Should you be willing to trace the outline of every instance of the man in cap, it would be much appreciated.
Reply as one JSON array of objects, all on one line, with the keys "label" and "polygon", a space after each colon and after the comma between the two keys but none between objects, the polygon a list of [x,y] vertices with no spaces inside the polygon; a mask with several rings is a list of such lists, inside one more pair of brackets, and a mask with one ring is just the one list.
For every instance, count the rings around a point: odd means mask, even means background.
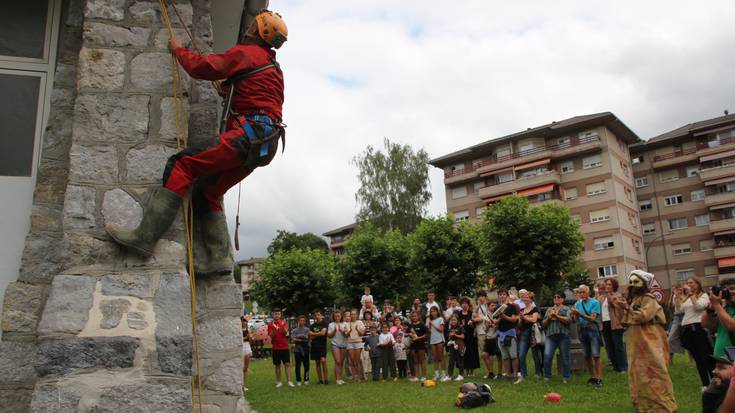
[{"label": "man in cap", "polygon": [[[702,394],[702,413],[716,413],[719,407],[724,400],[733,374],[733,362],[726,353],[723,357],[712,357],[715,362],[715,367],[712,373],[712,379],[709,386],[707,386]],[[729,347],[728,349],[735,351],[735,347]]]}]

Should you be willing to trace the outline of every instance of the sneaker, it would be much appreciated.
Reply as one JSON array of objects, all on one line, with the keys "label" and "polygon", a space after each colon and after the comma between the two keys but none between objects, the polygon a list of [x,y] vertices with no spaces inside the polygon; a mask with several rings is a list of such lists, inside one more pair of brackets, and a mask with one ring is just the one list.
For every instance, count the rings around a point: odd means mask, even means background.
[{"label": "sneaker", "polygon": [[284,385],[283,384],[282,382],[278,382],[275,386],[276,388],[280,388]]},{"label": "sneaker", "polygon": [[544,382],[549,382],[550,380],[550,378],[548,378],[544,377]]},{"label": "sneaker", "polygon": [[457,377],[453,380],[456,381],[463,381],[464,379],[465,378],[461,375],[457,375]]},{"label": "sneaker", "polygon": [[596,384],[596,379],[594,378],[590,378],[589,380],[588,378],[587,384]]},{"label": "sneaker", "polygon": [[342,380],[337,380],[336,383],[338,385],[342,385],[346,383]]},{"label": "sneaker", "polygon": [[308,380],[304,382],[304,385],[307,386],[309,385],[309,381]]},{"label": "sneaker", "polygon": [[496,378],[496,376],[493,372],[489,372],[486,376],[486,379],[491,380],[492,380]]},{"label": "sneaker", "polygon": [[564,378],[563,380],[563,384],[567,384],[568,383],[568,379]]},{"label": "sneaker", "polygon": [[439,380],[440,374],[438,371],[434,371],[434,379],[435,381]]},{"label": "sneaker", "polygon": [[293,387],[291,388],[295,387],[294,383],[290,381],[287,383],[289,387]]},{"label": "sneaker", "polygon": [[422,377],[418,380],[422,383],[427,380],[426,379],[425,377],[424,377]]},{"label": "sneaker", "polygon": [[451,378],[446,375],[444,375],[441,379],[442,382],[446,382],[451,381]]},{"label": "sneaker", "polygon": [[302,383],[297,381],[296,384],[296,385],[300,387],[302,384]]},{"label": "sneaker", "polygon": [[517,379],[514,382],[514,384],[519,384],[523,382],[524,381],[524,377],[521,375],[519,375]]},{"label": "sneaker", "polygon": [[398,378],[397,377],[393,377],[393,382],[397,382],[398,380]]},{"label": "sneaker", "polygon": [[418,382],[418,378],[414,377],[410,377],[408,380],[411,382]]},{"label": "sneaker", "polygon": [[594,385],[596,387],[602,387],[603,384],[601,379],[596,379]]}]

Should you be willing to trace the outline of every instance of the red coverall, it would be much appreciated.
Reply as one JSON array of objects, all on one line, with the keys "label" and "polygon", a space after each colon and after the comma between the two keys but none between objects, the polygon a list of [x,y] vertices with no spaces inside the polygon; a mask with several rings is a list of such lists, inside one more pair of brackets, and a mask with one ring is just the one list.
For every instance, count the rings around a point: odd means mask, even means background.
[{"label": "red coverall", "polygon": [[[201,176],[211,176],[211,181],[202,191],[210,211],[223,211],[221,199],[225,192],[250,174],[254,170],[245,168],[237,145],[233,145],[233,140],[242,139],[245,134],[241,126],[242,117],[231,116],[227,122],[227,130],[219,136],[219,144],[199,151],[186,150],[171,158],[170,162],[174,162],[169,174],[164,176],[164,187],[180,195],[184,196],[195,179]],[[266,65],[275,59],[275,51],[256,45],[236,45],[222,54],[201,55],[181,47],[174,50],[177,59],[186,72],[193,78],[205,80],[219,80],[228,78],[239,72],[248,71]],[[282,106],[284,98],[284,82],[282,73],[275,68],[269,68],[237,82],[232,87],[236,88],[232,100],[232,110],[240,115],[263,115],[269,117],[275,124],[280,124],[282,117]]]}]

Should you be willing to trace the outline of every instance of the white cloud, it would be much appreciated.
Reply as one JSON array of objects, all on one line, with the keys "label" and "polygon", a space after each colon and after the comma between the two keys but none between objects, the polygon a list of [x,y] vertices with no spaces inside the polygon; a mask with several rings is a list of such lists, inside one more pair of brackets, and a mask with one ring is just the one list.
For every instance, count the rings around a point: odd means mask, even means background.
[{"label": "white cloud", "polygon": [[[493,137],[577,115],[611,110],[644,139],[696,120],[717,116],[727,107],[734,111],[735,81],[731,75],[735,60],[729,46],[735,35],[735,2],[714,0],[698,6],[685,1],[531,2],[466,1],[447,7],[448,2],[420,1],[271,1],[271,7],[281,13],[289,26],[290,38],[278,54],[286,77],[285,122],[289,125],[286,152],[243,182],[239,259],[262,255],[278,229],[319,234],[351,222],[357,208],[353,195],[357,188],[356,170],[349,160],[369,144],[381,146],[383,137],[426,149],[433,158]],[[444,213],[445,205],[441,171],[432,168],[432,214]],[[233,227],[237,187],[227,194],[227,211]]]}]

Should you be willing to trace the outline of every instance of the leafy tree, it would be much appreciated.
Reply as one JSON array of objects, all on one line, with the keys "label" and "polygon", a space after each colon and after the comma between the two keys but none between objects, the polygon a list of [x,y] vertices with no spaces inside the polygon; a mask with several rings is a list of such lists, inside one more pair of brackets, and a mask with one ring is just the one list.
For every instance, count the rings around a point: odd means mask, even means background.
[{"label": "leafy tree", "polygon": [[424,219],[410,236],[412,249],[411,254],[410,265],[420,284],[426,289],[434,289],[440,298],[450,295],[466,295],[471,293],[477,288],[480,281],[479,271],[482,263],[479,245],[479,235],[478,226],[464,222],[456,226],[452,216]]},{"label": "leafy tree", "polygon": [[305,314],[314,309],[333,305],[335,297],[335,258],[326,251],[315,249],[293,249],[285,252],[278,252],[264,261],[259,271],[260,275],[259,279],[254,282],[252,293],[254,297],[263,308],[278,307],[285,308],[285,312],[292,315]]},{"label": "leafy tree", "polygon": [[416,287],[410,275],[408,266],[409,252],[408,238],[396,230],[386,231],[375,227],[369,224],[361,224],[346,242],[345,251],[338,263],[338,285],[343,295],[341,304],[352,306],[358,305],[364,286],[370,286],[374,297],[382,299],[392,299],[397,305],[407,299],[409,293],[414,293]]},{"label": "leafy tree", "polygon": [[504,199],[486,209],[484,221],[479,224],[487,262],[487,273],[495,276],[497,285],[524,287],[538,292],[541,285],[556,286],[561,279],[561,274],[573,268],[583,249],[583,239],[578,226],[571,218],[568,208],[556,203],[545,203],[532,208],[524,197],[513,196]]},{"label": "leafy tree", "polygon": [[358,177],[361,185],[355,196],[360,208],[356,218],[358,222],[369,221],[381,228],[388,230],[397,229],[405,233],[412,231],[418,224],[425,213],[427,205],[431,198],[428,164],[429,158],[428,153],[421,149],[415,152],[410,146],[393,143],[388,138],[384,139],[385,153],[369,145],[364,152],[354,157],[352,163],[359,168]]},{"label": "leafy tree", "polygon": [[300,234],[278,229],[276,237],[272,241],[267,248],[269,255],[272,256],[278,252],[286,252],[295,249],[314,249],[328,251],[329,249],[328,245],[324,239],[310,232],[298,235]]}]

